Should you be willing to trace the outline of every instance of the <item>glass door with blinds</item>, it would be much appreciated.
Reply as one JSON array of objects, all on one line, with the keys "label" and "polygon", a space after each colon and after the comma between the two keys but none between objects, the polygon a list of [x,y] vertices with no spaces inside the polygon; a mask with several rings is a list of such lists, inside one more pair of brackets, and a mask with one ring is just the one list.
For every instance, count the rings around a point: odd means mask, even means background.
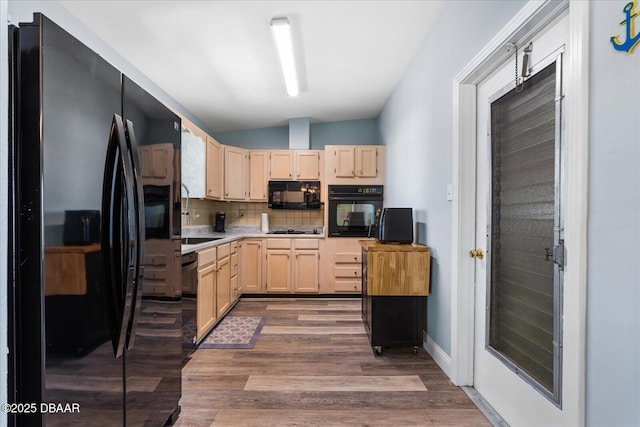
[{"label": "glass door with blinds", "polygon": [[[562,410],[562,336],[563,226],[563,111],[563,65],[564,46],[568,38],[568,16],[562,16],[525,44],[529,54],[525,79],[519,67],[517,83],[514,78],[515,50],[511,49],[511,57],[476,85],[476,209],[475,248],[468,253],[474,259],[475,287],[473,385],[477,392],[511,425],[561,425],[565,415]],[[523,49],[518,45],[518,65],[523,66]]]},{"label": "glass door with blinds", "polygon": [[526,381],[559,404],[559,390],[561,350],[561,302],[563,257],[564,253],[560,199],[561,163],[560,103],[562,96],[560,61],[554,61],[525,82],[520,90],[513,88],[490,103],[490,134],[488,144],[490,171],[488,218],[488,257],[491,265],[487,267],[486,348]]}]

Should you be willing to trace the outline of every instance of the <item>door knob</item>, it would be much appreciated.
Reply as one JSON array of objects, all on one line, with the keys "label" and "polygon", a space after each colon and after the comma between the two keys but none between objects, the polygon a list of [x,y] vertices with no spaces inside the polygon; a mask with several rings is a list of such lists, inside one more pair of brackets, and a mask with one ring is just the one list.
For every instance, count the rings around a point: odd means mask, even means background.
[{"label": "door knob", "polygon": [[474,250],[470,250],[469,253],[470,257],[474,258],[483,259],[484,257],[484,253],[482,249],[472,249]]}]

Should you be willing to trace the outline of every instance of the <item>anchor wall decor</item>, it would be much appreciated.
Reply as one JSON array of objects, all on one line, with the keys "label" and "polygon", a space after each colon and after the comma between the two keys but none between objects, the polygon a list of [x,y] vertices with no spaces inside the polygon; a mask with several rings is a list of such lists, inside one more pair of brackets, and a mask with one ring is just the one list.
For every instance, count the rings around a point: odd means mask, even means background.
[{"label": "anchor wall decor", "polygon": [[633,50],[640,41],[640,33],[635,33],[634,26],[634,19],[640,14],[635,12],[636,4],[636,0],[633,0],[622,9],[626,16],[624,20],[619,24],[626,27],[626,39],[624,42],[620,42],[618,35],[609,38],[615,50],[625,51],[629,54],[631,54]]}]

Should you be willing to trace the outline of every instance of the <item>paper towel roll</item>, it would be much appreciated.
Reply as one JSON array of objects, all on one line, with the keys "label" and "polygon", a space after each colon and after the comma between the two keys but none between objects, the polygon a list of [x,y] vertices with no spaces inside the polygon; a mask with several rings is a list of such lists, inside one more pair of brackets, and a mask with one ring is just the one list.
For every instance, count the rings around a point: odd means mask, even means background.
[{"label": "paper towel roll", "polygon": [[269,224],[268,217],[268,213],[262,213],[261,218],[261,230],[263,233],[267,233],[269,230]]}]

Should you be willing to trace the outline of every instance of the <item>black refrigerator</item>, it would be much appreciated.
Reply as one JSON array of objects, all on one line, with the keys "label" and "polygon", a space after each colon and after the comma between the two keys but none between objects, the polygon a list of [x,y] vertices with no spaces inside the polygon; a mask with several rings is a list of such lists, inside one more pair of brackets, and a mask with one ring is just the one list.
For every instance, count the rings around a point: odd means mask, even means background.
[{"label": "black refrigerator", "polygon": [[10,29],[11,57],[10,205],[9,326],[9,397],[19,413],[9,413],[9,425],[95,425],[158,426],[173,422],[179,413],[181,390],[180,153],[180,118],[126,76],[42,14],[34,14],[34,21]]}]

